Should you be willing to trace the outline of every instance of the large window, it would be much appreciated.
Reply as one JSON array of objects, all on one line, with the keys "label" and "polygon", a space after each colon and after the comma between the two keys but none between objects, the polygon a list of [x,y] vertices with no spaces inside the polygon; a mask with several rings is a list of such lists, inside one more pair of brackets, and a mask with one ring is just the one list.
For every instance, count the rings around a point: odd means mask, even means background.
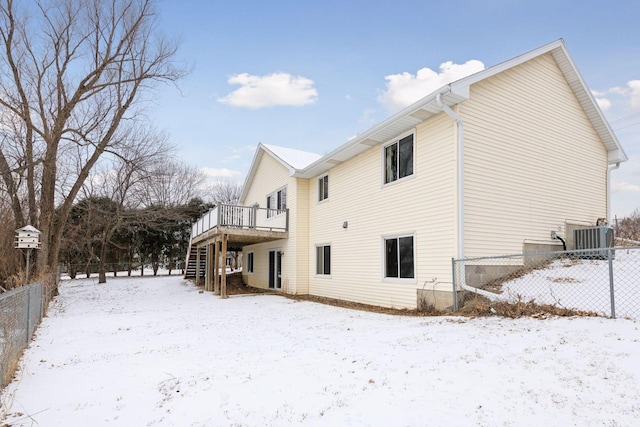
[{"label": "large window", "polygon": [[385,263],[385,278],[415,278],[414,253],[414,236],[403,236],[387,238],[384,239]]},{"label": "large window", "polygon": [[318,178],[318,201],[322,201],[327,199],[328,197],[328,174],[327,174]]},{"label": "large window", "polygon": [[384,146],[384,182],[385,184],[399,180],[409,176],[413,175],[414,141],[413,134],[412,134]]},{"label": "large window", "polygon": [[317,245],[316,248],[316,275],[331,275],[331,249],[330,245]]},{"label": "large window", "polygon": [[252,274],[254,271],[254,252],[249,252],[247,253],[246,266],[246,272],[250,274]]}]

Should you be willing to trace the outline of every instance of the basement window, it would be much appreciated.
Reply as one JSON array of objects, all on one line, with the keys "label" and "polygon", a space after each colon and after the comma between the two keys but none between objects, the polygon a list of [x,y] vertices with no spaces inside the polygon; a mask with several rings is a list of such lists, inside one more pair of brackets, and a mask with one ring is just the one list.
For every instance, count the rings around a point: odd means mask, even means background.
[{"label": "basement window", "polygon": [[331,245],[316,245],[316,275],[331,275]]},{"label": "basement window", "polygon": [[415,278],[414,235],[403,236],[384,238],[385,278],[390,278],[411,279]]}]

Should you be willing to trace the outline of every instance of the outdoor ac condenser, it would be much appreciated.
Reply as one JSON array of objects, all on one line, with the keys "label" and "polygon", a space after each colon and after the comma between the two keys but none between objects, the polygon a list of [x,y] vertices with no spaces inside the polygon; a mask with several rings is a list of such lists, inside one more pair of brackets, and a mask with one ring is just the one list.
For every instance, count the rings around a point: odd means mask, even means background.
[{"label": "outdoor ac condenser", "polygon": [[607,259],[608,255],[608,248],[613,247],[614,245],[614,232],[612,228],[608,227],[589,227],[591,228],[577,229],[574,230],[574,244],[576,250],[581,250],[594,249],[594,251],[583,252],[578,254],[581,257],[590,258]]}]

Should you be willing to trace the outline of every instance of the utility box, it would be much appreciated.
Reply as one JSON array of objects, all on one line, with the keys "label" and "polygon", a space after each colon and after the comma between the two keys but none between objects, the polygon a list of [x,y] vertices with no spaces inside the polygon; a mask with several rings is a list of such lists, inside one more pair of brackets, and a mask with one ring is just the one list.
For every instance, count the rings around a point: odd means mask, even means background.
[{"label": "utility box", "polygon": [[24,227],[16,230],[15,248],[22,249],[39,249],[41,244],[39,239],[40,231],[32,226],[28,225]]}]

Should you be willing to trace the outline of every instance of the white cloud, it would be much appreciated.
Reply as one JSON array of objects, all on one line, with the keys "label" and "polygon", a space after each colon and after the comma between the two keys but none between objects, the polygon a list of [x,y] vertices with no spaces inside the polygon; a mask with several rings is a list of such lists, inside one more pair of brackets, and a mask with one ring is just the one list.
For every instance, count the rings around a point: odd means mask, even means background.
[{"label": "white cloud", "polygon": [[375,123],[374,114],[375,116],[376,110],[371,108],[366,108],[358,120],[359,123],[362,123],[367,125],[371,125]]},{"label": "white cloud", "polygon": [[602,111],[609,109],[611,106],[611,101],[605,98],[600,98],[596,97],[595,99],[597,103],[601,110],[604,110]]},{"label": "white cloud", "polygon": [[640,80],[632,80],[627,83],[627,85],[631,91],[630,96],[630,100],[629,102],[631,107],[635,109],[640,107]]},{"label": "white cloud", "polygon": [[443,62],[439,68],[439,73],[428,68],[421,68],[415,75],[407,72],[385,76],[386,84],[386,90],[378,96],[378,102],[390,111],[396,111],[413,103],[444,85],[462,78],[482,70],[485,68],[483,62],[476,60],[470,60],[463,64],[455,64],[451,61]]},{"label": "white cloud", "polygon": [[228,84],[242,86],[217,101],[236,107],[244,107],[253,109],[272,106],[301,106],[316,103],[318,95],[313,80],[299,76],[293,76],[287,73],[278,72],[264,76],[257,76],[246,73],[234,75],[228,79]]},{"label": "white cloud", "polygon": [[236,171],[225,168],[217,169],[219,168],[212,168],[204,167],[200,169],[209,177],[212,178],[234,178],[240,176],[241,172]]},{"label": "white cloud", "polygon": [[592,90],[592,93],[601,109],[606,110],[610,108],[613,103],[609,98],[613,96],[617,105],[620,99],[628,101],[629,107],[633,109],[640,109],[640,80],[631,80],[627,82],[626,87],[615,86],[604,91],[600,91]]},{"label": "white cloud", "polygon": [[231,163],[236,161],[242,158],[240,155],[241,154],[233,154],[221,160],[220,163],[225,164]]}]

